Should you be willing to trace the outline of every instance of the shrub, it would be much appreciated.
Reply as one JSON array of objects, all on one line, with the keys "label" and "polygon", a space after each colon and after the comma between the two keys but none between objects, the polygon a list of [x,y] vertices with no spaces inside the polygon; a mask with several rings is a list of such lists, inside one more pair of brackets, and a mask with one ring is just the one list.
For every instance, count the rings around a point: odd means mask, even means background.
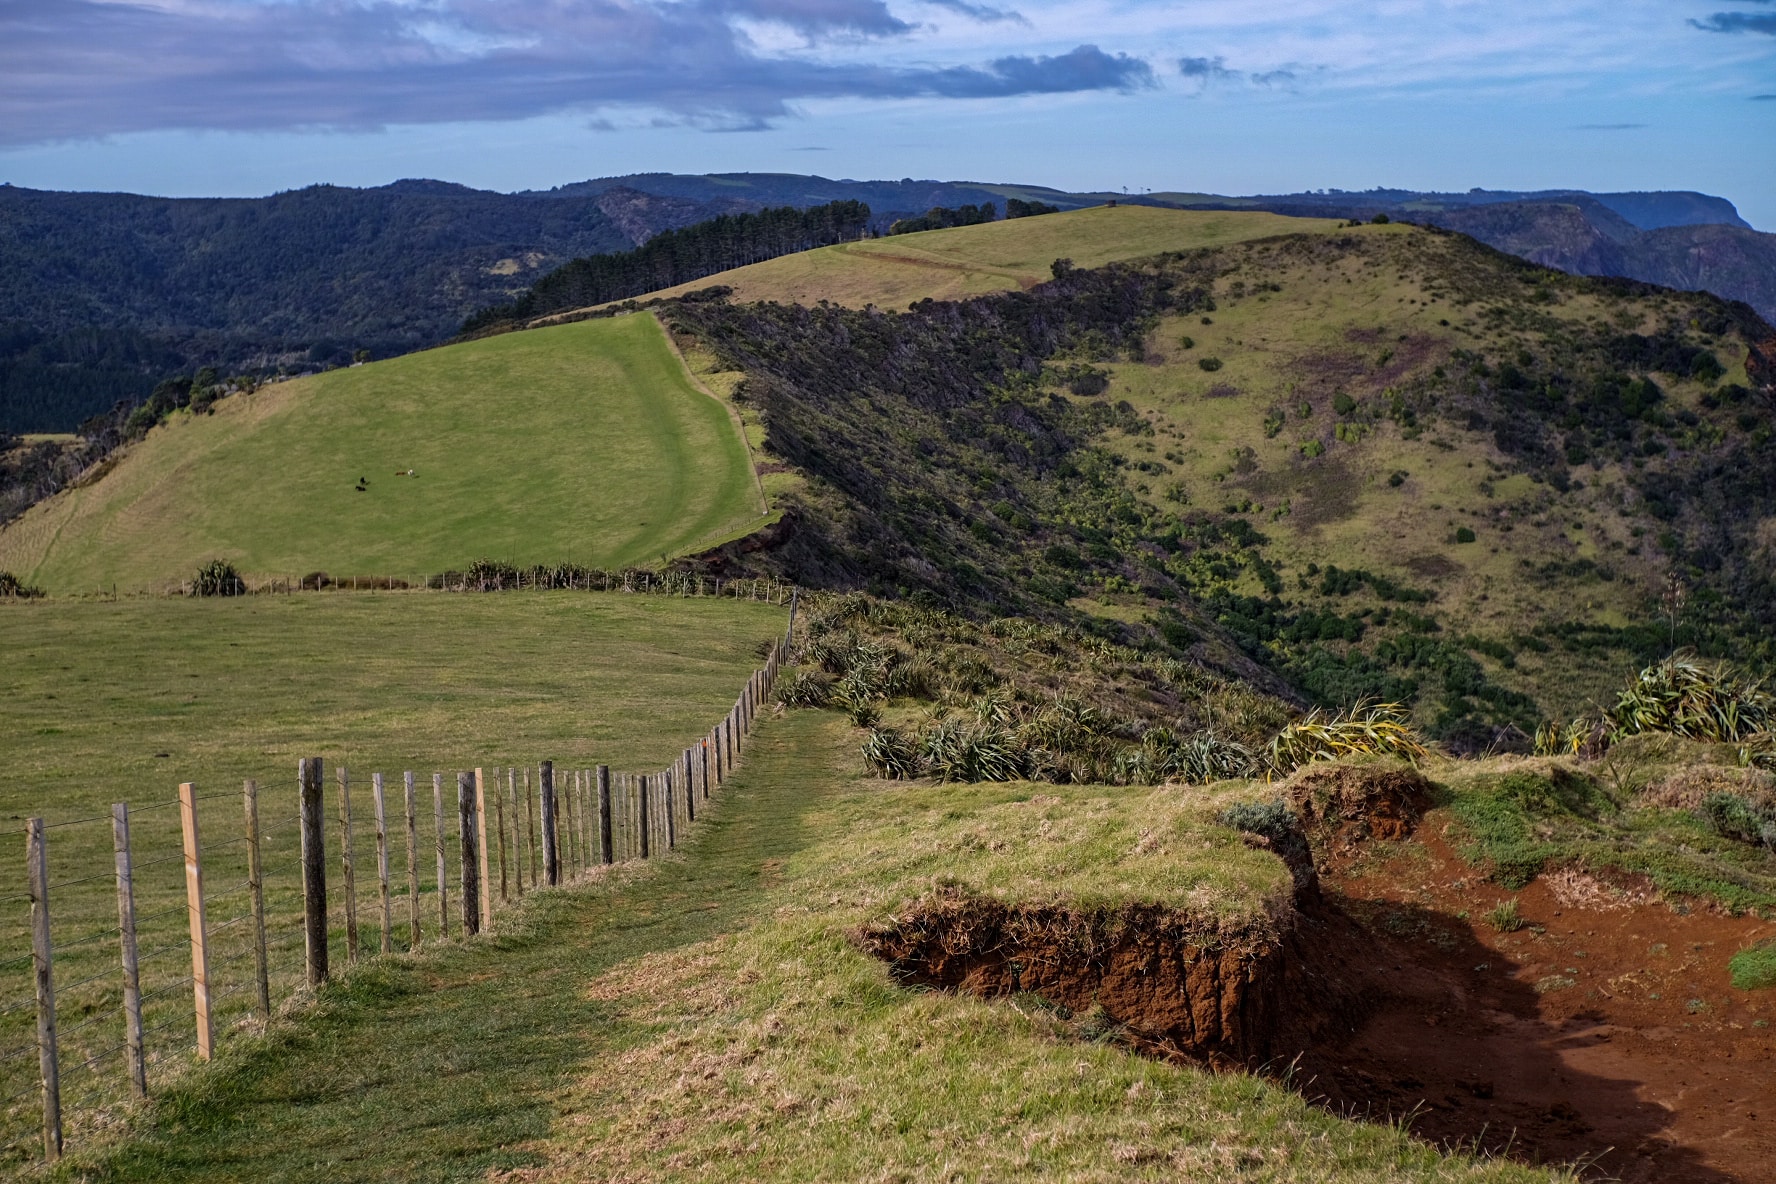
[{"label": "shrub", "polygon": [[800,671],[779,686],[775,698],[783,706],[795,708],[816,708],[825,706],[830,698],[832,679],[821,672],[811,671]]},{"label": "shrub", "polygon": [[1397,755],[1415,762],[1429,753],[1423,739],[1411,726],[1406,708],[1398,703],[1359,703],[1343,714],[1327,717],[1317,707],[1303,719],[1285,726],[1272,741],[1265,758],[1270,771],[1280,775],[1315,761],[1365,755]]},{"label": "shrub", "polygon": [[1222,360],[1217,357],[1209,356],[1199,359],[1198,364],[1201,369],[1208,372],[1214,372],[1220,370],[1223,366]]},{"label": "shrub", "polygon": [[1292,812],[1284,800],[1279,797],[1266,801],[1251,801],[1237,803],[1223,810],[1217,819],[1220,824],[1234,830],[1260,835],[1275,841],[1281,840],[1297,828]]},{"label": "shrub", "polygon": [[43,591],[39,588],[24,584],[11,571],[0,571],[0,598],[29,599],[44,596]]},{"label": "shrub", "polygon": [[1706,796],[1697,810],[1716,833],[1723,837],[1776,850],[1776,809],[1731,791],[1717,791]]},{"label": "shrub", "polygon": [[1186,350],[1194,349],[1196,343],[1194,338],[1188,335],[1184,335],[1179,338],[1180,347]]},{"label": "shrub", "polygon": [[1755,990],[1776,987],[1776,941],[1765,940],[1757,945],[1738,952],[1729,962],[1732,985],[1739,990]]},{"label": "shrub", "polygon": [[1744,677],[1728,664],[1701,664],[1686,652],[1643,669],[1621,693],[1607,717],[1616,737],[1647,732],[1660,732],[1713,742],[1740,742],[1776,724],[1776,705],[1759,680]]},{"label": "shrub", "polygon": [[1476,533],[1469,527],[1463,526],[1457,528],[1454,534],[1454,541],[1458,544],[1467,544],[1474,543],[1477,538]]},{"label": "shrub", "polygon": [[202,597],[245,595],[246,586],[231,563],[218,559],[206,563],[199,568],[193,578],[191,588],[191,595]]},{"label": "shrub", "polygon": [[917,749],[897,729],[872,727],[867,736],[861,749],[864,760],[878,777],[889,779],[913,779],[920,775],[920,761]]}]

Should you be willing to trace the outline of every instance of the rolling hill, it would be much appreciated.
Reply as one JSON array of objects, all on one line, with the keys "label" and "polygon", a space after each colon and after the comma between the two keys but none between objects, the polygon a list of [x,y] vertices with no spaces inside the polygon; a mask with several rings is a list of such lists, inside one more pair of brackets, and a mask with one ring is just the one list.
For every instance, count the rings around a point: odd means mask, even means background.
[{"label": "rolling hill", "polygon": [[110,463],[110,471],[35,507],[0,534],[0,566],[54,592],[174,586],[210,557],[228,559],[250,578],[329,573],[418,579],[482,556],[523,563],[571,560],[603,566],[650,562],[716,541],[764,513],[759,489],[729,407],[697,388],[651,316],[642,315],[488,339],[297,380],[222,399],[209,416],[182,412]]},{"label": "rolling hill", "polygon": [[715,285],[729,287],[733,301],[829,302],[860,308],[870,304],[893,309],[921,299],[956,300],[992,292],[1027,289],[1051,278],[1052,261],[1063,256],[1082,268],[1169,251],[1214,246],[1284,233],[1326,233],[1337,227],[1336,221],[1290,218],[1258,212],[1208,212],[1125,206],[1097,207],[1051,215],[846,243],[780,257],[658,292],[655,298],[670,298]]}]

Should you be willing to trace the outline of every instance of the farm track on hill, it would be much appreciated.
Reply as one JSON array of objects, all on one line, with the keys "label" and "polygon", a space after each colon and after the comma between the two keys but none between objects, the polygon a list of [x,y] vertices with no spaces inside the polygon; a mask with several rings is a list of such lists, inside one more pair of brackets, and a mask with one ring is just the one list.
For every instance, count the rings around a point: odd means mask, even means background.
[{"label": "farm track on hill", "polygon": [[547,1136],[558,1119],[555,1097],[623,1039],[607,1004],[587,1000],[585,985],[604,970],[643,954],[682,947],[748,924],[771,886],[776,867],[814,837],[806,819],[834,783],[806,764],[822,719],[804,713],[764,727],[718,802],[674,856],[641,870],[620,866],[606,882],[540,897],[488,942],[453,946],[367,968],[326,992],[316,1009],[251,1052],[161,1099],[134,1142],[76,1170],[83,1179],[221,1181],[465,1180],[536,1163],[530,1144]]}]

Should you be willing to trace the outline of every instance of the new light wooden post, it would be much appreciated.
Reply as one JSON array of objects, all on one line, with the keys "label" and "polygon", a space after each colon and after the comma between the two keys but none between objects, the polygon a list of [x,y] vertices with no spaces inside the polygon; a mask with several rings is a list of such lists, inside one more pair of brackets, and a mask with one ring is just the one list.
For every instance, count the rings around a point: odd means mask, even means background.
[{"label": "new light wooden post", "polygon": [[449,914],[443,794],[443,773],[433,773],[435,836],[436,876],[441,937],[447,940],[449,936]]},{"label": "new light wooden post", "polygon": [[197,1054],[200,1060],[211,1060],[213,1055],[213,1031],[201,854],[195,783],[182,783],[179,788],[180,812],[183,838],[192,969],[193,998],[196,1023]]},{"label": "new light wooden post", "polygon": [[346,928],[348,964],[355,964],[359,958],[360,944],[357,913],[349,772],[346,766],[342,765],[337,768],[338,796],[338,817],[341,839],[340,851],[344,912]]}]

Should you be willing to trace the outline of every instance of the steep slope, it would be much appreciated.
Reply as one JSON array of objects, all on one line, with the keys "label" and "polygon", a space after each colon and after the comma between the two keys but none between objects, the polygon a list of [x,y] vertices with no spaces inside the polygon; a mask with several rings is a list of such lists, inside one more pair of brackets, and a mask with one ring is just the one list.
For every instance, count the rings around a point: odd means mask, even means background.
[{"label": "steep slope", "polygon": [[250,577],[297,577],[318,569],[337,577],[378,576],[418,579],[482,556],[519,562],[640,563],[710,544],[763,513],[757,483],[729,408],[695,387],[652,317],[644,315],[499,337],[292,381],[220,400],[210,416],[181,412],[115,461],[109,472],[35,507],[0,533],[0,565],[53,592],[89,591],[104,584],[128,590],[176,584],[211,557],[228,559]]},{"label": "steep slope", "polygon": [[[1480,747],[1530,730],[1539,715],[1574,711],[1615,683],[1625,663],[1685,642],[1767,663],[1776,611],[1769,570],[1776,492],[1762,454],[1776,432],[1771,386],[1772,330],[1743,305],[1541,269],[1452,235],[1409,226],[1367,226],[1192,250],[1092,271],[1058,268],[1051,283],[955,303],[917,303],[906,312],[696,300],[663,313],[684,338],[742,376],[734,396],[759,410],[774,457],[810,478],[784,545],[765,555],[718,554],[711,563],[768,564],[805,582],[925,595],[994,611],[1087,612],[1109,633],[1146,622],[1164,643],[1190,650],[1230,631],[1254,658],[1329,705],[1375,695],[1417,702],[1421,722],[1459,747]],[[1684,592],[1675,621],[1659,622],[1670,580]]]}]

